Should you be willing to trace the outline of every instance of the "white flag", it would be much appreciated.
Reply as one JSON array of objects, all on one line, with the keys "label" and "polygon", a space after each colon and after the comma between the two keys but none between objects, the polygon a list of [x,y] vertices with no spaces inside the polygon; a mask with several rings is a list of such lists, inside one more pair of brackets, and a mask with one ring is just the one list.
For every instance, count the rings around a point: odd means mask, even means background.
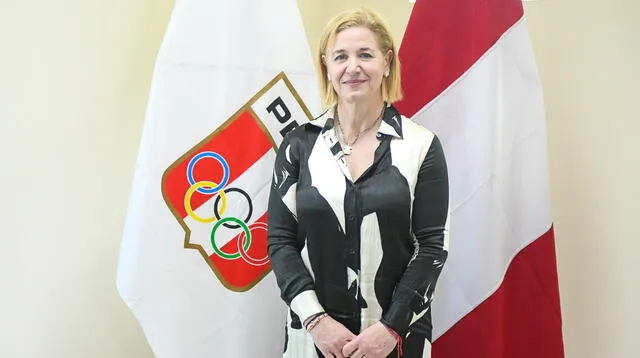
[{"label": "white flag", "polygon": [[118,291],[138,320],[156,357],[279,357],[283,352],[286,307],[282,301],[266,255],[266,207],[276,149],[286,132],[311,119],[311,113],[319,113],[319,96],[311,55],[295,0],[177,0],[157,59],[126,220],[117,278]]}]

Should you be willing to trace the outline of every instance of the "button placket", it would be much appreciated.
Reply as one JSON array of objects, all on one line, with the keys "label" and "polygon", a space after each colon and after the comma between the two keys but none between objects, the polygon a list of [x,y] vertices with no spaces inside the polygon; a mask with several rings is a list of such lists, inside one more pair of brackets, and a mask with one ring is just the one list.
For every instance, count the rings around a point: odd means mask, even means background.
[{"label": "button placket", "polygon": [[357,207],[357,190],[356,185],[352,183],[347,183],[347,194],[345,198],[348,200],[345,206],[347,221],[345,236],[345,249],[344,247],[345,256],[353,263],[357,262],[358,260],[356,256],[358,252],[356,247],[358,240],[357,240],[359,228],[358,226]]}]

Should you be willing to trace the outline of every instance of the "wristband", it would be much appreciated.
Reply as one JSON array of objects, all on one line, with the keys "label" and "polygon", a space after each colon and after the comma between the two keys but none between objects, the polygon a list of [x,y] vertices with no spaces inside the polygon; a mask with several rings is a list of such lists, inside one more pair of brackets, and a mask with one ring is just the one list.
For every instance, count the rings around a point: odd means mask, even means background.
[{"label": "wristband", "polygon": [[306,330],[307,328],[313,320],[325,312],[318,312],[308,317],[303,323],[303,324],[305,327]]},{"label": "wristband", "polygon": [[402,337],[394,330],[390,327],[386,325],[383,322],[383,326],[393,335],[396,340],[397,345],[398,349],[398,358],[401,358],[402,356]]},{"label": "wristband", "polygon": [[307,332],[309,332],[309,334],[314,327],[323,319],[328,316],[325,312],[321,313],[312,319],[309,323],[306,328]]}]

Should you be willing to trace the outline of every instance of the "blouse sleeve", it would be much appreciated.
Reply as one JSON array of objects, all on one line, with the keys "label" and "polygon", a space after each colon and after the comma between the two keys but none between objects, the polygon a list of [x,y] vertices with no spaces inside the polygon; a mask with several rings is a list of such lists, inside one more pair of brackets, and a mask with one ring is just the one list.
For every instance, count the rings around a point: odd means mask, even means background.
[{"label": "blouse sleeve", "polygon": [[300,253],[304,246],[304,239],[298,236],[298,225],[296,215],[296,190],[299,172],[299,153],[291,139],[290,132],[284,139],[278,150],[275,162],[273,176],[268,205],[268,253],[276,280],[281,292],[281,296],[284,301],[299,318],[301,323],[312,315],[323,311],[323,307],[319,303],[315,292],[313,280],[302,260]]},{"label": "blouse sleeve", "polygon": [[416,253],[408,265],[401,279],[395,288],[390,306],[382,318],[382,323],[392,328],[401,336],[405,336],[409,326],[414,320],[420,317],[429,309],[437,280],[447,257],[447,250],[449,219],[449,190],[447,165],[440,141],[435,135],[418,173],[412,212],[412,228],[417,244]]}]

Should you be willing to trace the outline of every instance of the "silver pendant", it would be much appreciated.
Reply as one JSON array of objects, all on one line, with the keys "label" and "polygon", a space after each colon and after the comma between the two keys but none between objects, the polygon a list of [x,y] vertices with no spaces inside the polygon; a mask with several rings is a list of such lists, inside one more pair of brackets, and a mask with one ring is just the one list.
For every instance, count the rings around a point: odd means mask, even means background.
[{"label": "silver pendant", "polygon": [[352,147],[348,145],[346,145],[343,147],[343,151],[345,155],[350,155],[352,151]]}]

